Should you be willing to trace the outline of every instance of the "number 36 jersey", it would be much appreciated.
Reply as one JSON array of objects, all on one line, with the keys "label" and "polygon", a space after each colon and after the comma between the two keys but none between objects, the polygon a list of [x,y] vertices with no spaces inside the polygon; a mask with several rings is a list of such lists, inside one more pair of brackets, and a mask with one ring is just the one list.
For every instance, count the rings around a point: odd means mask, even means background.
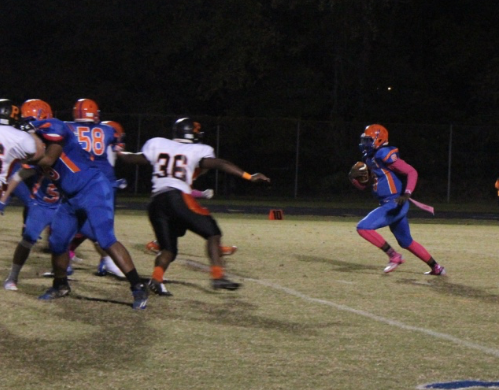
[{"label": "number 36 jersey", "polygon": [[215,158],[213,147],[203,144],[192,144],[182,143],[164,138],[157,137],[149,140],[145,143],[141,151],[146,158],[151,164],[153,168],[152,179],[152,192],[153,196],[172,188],[178,189],[185,193],[190,194],[194,173],[201,160],[205,158]]}]

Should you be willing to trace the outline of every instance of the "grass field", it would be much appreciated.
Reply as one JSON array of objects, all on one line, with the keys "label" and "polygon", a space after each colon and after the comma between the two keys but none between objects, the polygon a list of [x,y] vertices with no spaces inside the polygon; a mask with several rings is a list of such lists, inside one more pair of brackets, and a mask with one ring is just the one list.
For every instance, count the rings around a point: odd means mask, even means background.
[{"label": "grass field", "polygon": [[[52,282],[40,275],[50,269],[49,255],[41,252],[42,243],[37,245],[21,274],[18,292],[0,290],[0,389],[214,389],[415,389],[429,383],[464,380],[499,381],[499,283],[498,270],[499,228],[496,222],[413,220],[412,233],[447,269],[449,277],[424,276],[427,266],[408,252],[404,252],[407,262],[387,276],[382,272],[387,260],[384,254],[360,238],[355,231],[356,219],[328,217],[286,217],[281,221],[269,221],[265,215],[218,214],[217,218],[224,233],[224,243],[238,246],[238,252],[227,260],[227,267],[233,279],[244,282],[243,288],[235,292],[210,290],[203,240],[189,233],[181,240],[179,257],[167,274],[173,297],[151,296],[147,310],[137,313],[130,308],[131,296],[126,282],[93,275],[99,259],[87,241],[77,252],[85,261],[76,266],[71,296],[54,302],[41,302],[36,299]],[[120,211],[116,219],[116,234],[130,251],[141,276],[150,277],[154,257],[143,246],[154,237],[144,212]],[[0,220],[0,271],[2,279],[7,275],[14,249],[20,237],[21,212],[12,206]],[[382,229],[381,233],[398,249],[388,230]]]}]

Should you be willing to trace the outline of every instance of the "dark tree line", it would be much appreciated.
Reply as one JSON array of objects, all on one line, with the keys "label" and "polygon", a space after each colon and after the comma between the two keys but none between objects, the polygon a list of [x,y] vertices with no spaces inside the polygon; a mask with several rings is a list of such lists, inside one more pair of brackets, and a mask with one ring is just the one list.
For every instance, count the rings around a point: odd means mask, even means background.
[{"label": "dark tree line", "polygon": [[0,25],[0,95],[19,101],[36,97],[47,100],[55,110],[68,110],[78,97],[94,98],[105,112],[150,113],[253,117],[281,117],[339,121],[429,123],[467,122],[472,123],[497,123],[499,119],[498,101],[499,79],[499,2],[492,0],[300,0],[152,0],[130,1],[4,0],[0,6],[3,16]]}]

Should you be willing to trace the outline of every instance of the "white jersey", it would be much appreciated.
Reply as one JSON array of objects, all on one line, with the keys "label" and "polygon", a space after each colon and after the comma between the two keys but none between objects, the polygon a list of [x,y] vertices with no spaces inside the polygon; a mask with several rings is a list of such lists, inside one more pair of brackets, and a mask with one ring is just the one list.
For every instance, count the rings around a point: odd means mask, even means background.
[{"label": "white jersey", "polygon": [[7,178],[11,164],[17,160],[25,160],[36,153],[36,144],[32,135],[8,125],[0,125],[0,183],[7,184]]},{"label": "white jersey", "polygon": [[204,158],[215,158],[213,147],[203,144],[198,144],[182,143],[164,138],[158,138],[149,139],[144,145],[141,151],[146,158],[151,164],[153,168],[152,181],[153,186],[152,191],[153,195],[163,192],[171,188],[178,189],[185,193],[191,194],[191,187],[195,171],[199,166],[199,162]]}]

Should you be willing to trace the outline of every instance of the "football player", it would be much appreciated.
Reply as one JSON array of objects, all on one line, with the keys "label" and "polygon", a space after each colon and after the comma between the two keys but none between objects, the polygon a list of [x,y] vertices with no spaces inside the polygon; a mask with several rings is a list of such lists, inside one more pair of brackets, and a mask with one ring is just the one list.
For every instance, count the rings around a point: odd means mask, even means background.
[{"label": "football player", "polygon": [[[32,248],[45,228],[50,227],[61,198],[56,186],[48,179],[44,177],[40,168],[32,165],[25,164],[9,178],[7,189],[2,195],[0,201],[6,202],[11,193],[15,193],[20,184],[24,184],[24,180],[29,180],[29,205],[25,208],[26,214],[23,231],[22,239],[18,244],[14,254],[12,267],[8,277],[4,282],[4,287],[6,290],[17,291],[17,286],[19,274],[27,259]],[[40,119],[52,118],[52,112],[50,106],[46,103],[37,99],[29,99],[21,107],[21,118]],[[72,273],[71,267],[68,267],[68,274]]]},{"label": "football player", "polygon": [[144,164],[151,164],[153,168],[152,179],[152,199],[148,208],[149,219],[154,230],[160,249],[155,259],[155,265],[149,285],[150,290],[159,295],[167,296],[172,294],[163,285],[163,277],[168,267],[176,258],[178,251],[178,238],[182,236],[189,230],[203,237],[207,242],[207,250],[211,268],[211,282],[214,289],[237,290],[241,285],[226,278],[224,263],[219,250],[222,233],[217,223],[208,210],[200,205],[191,194],[191,186],[196,169],[219,169],[252,182],[270,182],[269,178],[259,172],[251,175],[229,161],[216,158],[212,147],[198,142],[201,134],[201,125],[189,118],[180,118],[173,124],[173,140],[158,137],[150,139],[144,144],[140,153],[119,152],[117,156],[127,163]]},{"label": "football player", "polygon": [[36,163],[43,169],[45,175],[51,179],[64,196],[54,218],[49,243],[52,254],[52,264],[54,272],[53,286],[38,298],[47,301],[67,296],[71,291],[67,276],[67,268],[69,264],[69,258],[68,251],[70,242],[74,235],[82,229],[83,224],[88,223],[90,233],[89,238],[97,241],[102,249],[109,255],[122,271],[129,282],[133,297],[133,309],[146,309],[148,294],[147,288],[142,284],[134,264],[128,251],[116,238],[114,231],[114,217],[113,194],[110,183],[103,173],[92,164],[88,153],[83,150],[72,130],[63,121],[53,118],[30,122],[37,134],[46,145],[45,155]]},{"label": "football player", "polygon": [[[114,170],[115,160],[115,148],[123,148],[123,142],[124,134],[122,126],[118,123],[113,121],[103,122],[100,121],[100,111],[96,102],[91,99],[82,98],[77,101],[73,108],[73,122],[65,122],[75,135],[82,148],[88,153],[95,166],[101,170],[109,181],[114,191],[113,199],[115,198],[117,189],[120,181],[117,181]],[[114,275],[119,278],[124,278],[125,276],[109,255],[96,244],[95,248],[101,257],[98,267],[97,274],[101,276],[108,274]],[[87,237],[89,225],[82,227],[83,231],[75,236],[70,246],[70,258],[76,258],[75,250]]]},{"label": "football player", "polygon": [[[20,109],[8,99],[0,99],[0,192],[4,191],[8,178],[12,172],[13,164],[17,161],[26,162],[38,159],[44,154],[44,144],[34,135],[33,131],[27,132],[19,130],[20,124],[19,119]],[[7,204],[0,202],[0,212],[1,214]]]},{"label": "football player", "polygon": [[412,238],[407,215],[409,208],[409,200],[416,186],[418,175],[416,170],[410,165],[400,158],[398,147],[388,145],[388,130],[380,124],[373,124],[366,127],[360,138],[359,146],[362,153],[362,160],[367,165],[372,179],[363,185],[357,180],[359,176],[351,171],[350,179],[355,186],[362,189],[372,186],[372,191],[379,201],[381,205],[371,212],[357,224],[357,231],[359,235],[386,253],[388,257],[388,264],[384,269],[385,274],[391,272],[405,261],[400,253],[396,252],[376,230],[388,226],[401,247],[408,250],[430,267],[430,271],[426,272],[427,275],[445,275],[445,268],[439,265],[426,249]]}]

